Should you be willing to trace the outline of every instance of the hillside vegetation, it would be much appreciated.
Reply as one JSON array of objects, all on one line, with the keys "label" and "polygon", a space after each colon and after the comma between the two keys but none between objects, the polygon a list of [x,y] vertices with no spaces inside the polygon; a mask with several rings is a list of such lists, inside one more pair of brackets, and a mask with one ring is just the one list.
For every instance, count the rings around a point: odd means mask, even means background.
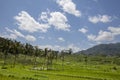
[{"label": "hillside vegetation", "polygon": [[120,56],[120,43],[112,43],[108,44],[103,44],[97,45],[93,47],[86,50],[84,50],[77,53],[82,53],[91,55],[95,55],[100,54],[104,55],[108,56],[106,55],[115,56]]}]

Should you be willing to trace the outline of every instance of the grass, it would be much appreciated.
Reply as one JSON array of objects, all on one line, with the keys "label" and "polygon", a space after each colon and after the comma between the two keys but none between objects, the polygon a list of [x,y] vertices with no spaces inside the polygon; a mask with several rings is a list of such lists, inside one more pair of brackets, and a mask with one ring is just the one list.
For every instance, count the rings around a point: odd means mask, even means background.
[{"label": "grass", "polygon": [[[120,80],[120,66],[114,65],[108,65],[110,64],[102,65],[90,65],[92,64],[85,65],[84,63],[80,63],[70,62],[69,65],[66,61],[64,64],[64,70],[63,68],[63,67],[62,67],[60,62],[57,63],[59,64],[53,65],[54,69],[55,70],[34,70],[32,69],[32,65],[28,65],[24,67],[22,66],[24,65],[18,64],[17,64],[15,68],[11,68],[11,66],[9,65],[5,66],[7,67],[6,69],[2,69],[2,66],[0,66],[0,80],[68,80],[66,79],[73,80]],[[39,68],[39,65],[38,66]]]},{"label": "grass", "polygon": [[[18,57],[16,66],[14,67],[16,68],[12,68],[11,65],[13,62],[14,57],[12,58],[7,59],[7,64],[4,68],[2,67],[3,63],[3,59],[0,59],[0,80],[120,80],[120,67],[119,65],[108,63],[110,64],[101,64],[98,62],[90,62],[90,60],[87,64],[83,61],[82,60],[82,58],[80,58],[81,60],[77,60],[77,58],[69,56],[70,57],[66,57],[66,59],[64,63],[64,68],[62,65],[61,59],[60,61],[58,58],[57,62],[55,59],[53,66],[52,65],[53,69],[51,70],[41,70],[42,64],[41,64],[44,60],[44,58],[37,58],[37,66],[35,70],[33,67],[33,58],[27,56],[26,62],[25,61],[24,60],[24,56],[22,57]],[[25,66],[23,66],[24,63]]]}]

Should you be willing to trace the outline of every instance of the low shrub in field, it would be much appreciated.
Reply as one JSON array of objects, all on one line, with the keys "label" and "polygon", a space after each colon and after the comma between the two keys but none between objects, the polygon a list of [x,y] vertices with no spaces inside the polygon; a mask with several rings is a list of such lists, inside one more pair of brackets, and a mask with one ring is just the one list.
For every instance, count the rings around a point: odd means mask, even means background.
[{"label": "low shrub in field", "polygon": [[117,66],[116,68],[115,66],[111,69],[116,70],[117,70]]},{"label": "low shrub in field", "polygon": [[8,75],[8,77],[10,77],[14,78],[14,75]]},{"label": "low shrub in field", "polygon": [[22,79],[29,80],[39,80],[31,77],[30,77],[22,77]]},{"label": "low shrub in field", "polygon": [[4,66],[2,67],[0,68],[2,69],[6,69],[8,68]]}]

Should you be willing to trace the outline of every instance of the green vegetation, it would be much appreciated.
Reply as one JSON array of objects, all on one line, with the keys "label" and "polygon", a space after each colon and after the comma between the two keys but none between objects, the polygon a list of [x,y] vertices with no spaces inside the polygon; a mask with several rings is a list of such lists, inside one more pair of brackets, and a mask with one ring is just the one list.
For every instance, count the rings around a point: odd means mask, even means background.
[{"label": "green vegetation", "polygon": [[78,52],[78,54],[81,53],[83,53],[91,55],[96,55],[100,54],[106,56],[108,55],[113,56],[120,56],[120,43],[112,43],[108,44],[100,44],[86,50],[85,50]]},{"label": "green vegetation", "polygon": [[44,50],[40,49],[36,46],[33,46],[29,44],[22,44],[19,42],[7,39],[1,38],[0,39],[0,80],[68,80],[66,79],[73,80],[120,80],[120,57],[116,56],[104,55],[100,54],[96,55],[88,55],[81,53],[83,54],[72,54],[72,50],[71,49],[64,51],[66,50],[64,50],[60,52],[52,50],[48,50],[47,48]]}]

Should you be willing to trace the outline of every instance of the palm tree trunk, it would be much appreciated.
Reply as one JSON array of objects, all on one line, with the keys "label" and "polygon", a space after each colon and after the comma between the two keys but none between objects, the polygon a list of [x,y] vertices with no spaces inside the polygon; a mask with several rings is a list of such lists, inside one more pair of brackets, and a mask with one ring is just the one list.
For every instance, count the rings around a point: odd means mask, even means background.
[{"label": "palm tree trunk", "polygon": [[35,69],[36,65],[36,56],[34,56],[34,65],[33,65]]},{"label": "palm tree trunk", "polygon": [[[25,53],[24,61],[26,61],[26,55]],[[25,63],[26,65],[26,62]]]},{"label": "palm tree trunk", "polygon": [[14,58],[13,69],[15,67],[16,63],[16,61],[17,55],[15,54]]},{"label": "palm tree trunk", "polygon": [[5,53],[4,58],[3,68],[6,64],[7,55]]}]

